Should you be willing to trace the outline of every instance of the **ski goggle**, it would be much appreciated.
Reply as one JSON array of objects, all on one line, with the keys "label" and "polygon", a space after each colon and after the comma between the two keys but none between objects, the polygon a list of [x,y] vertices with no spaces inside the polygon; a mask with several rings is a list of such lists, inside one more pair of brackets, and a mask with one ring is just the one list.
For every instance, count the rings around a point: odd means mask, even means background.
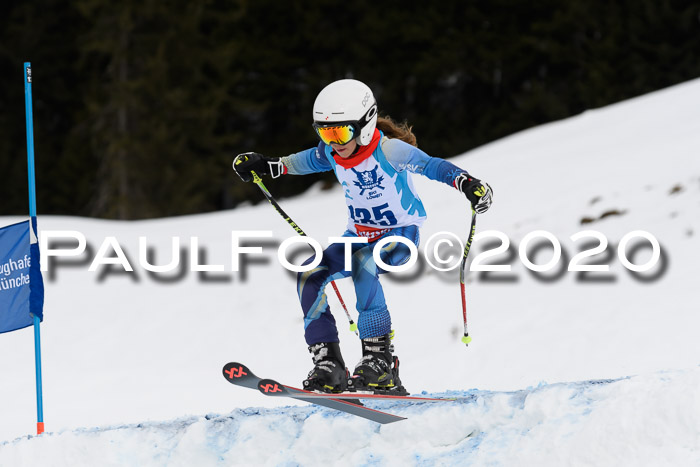
[{"label": "ski goggle", "polygon": [[359,133],[356,124],[348,122],[343,123],[321,124],[314,123],[313,126],[318,136],[325,144],[329,145],[332,143],[340,145],[344,145],[348,143],[358,136]]}]

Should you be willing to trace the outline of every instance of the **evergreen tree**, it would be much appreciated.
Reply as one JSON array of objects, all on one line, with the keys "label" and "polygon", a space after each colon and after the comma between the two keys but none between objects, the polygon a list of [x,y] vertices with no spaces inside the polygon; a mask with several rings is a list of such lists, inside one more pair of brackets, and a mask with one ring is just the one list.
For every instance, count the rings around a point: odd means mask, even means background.
[{"label": "evergreen tree", "polygon": [[232,136],[216,134],[217,111],[226,99],[220,80],[220,55],[201,28],[212,27],[213,14],[197,3],[191,3],[176,11],[158,2],[129,1],[108,3],[97,0],[84,0],[77,3],[84,18],[92,18],[92,27],[82,38],[82,69],[96,78],[86,90],[82,119],[84,123],[72,134],[72,148],[87,142],[90,154],[97,162],[93,202],[90,209],[92,215],[130,219],[198,212],[216,209],[225,170],[222,146]]},{"label": "evergreen tree", "polygon": [[[0,215],[27,213],[27,191],[22,62],[32,60],[34,77],[34,116],[39,212],[129,219],[177,215],[229,208],[248,200],[264,200],[254,185],[240,182],[230,168],[234,154],[251,150],[278,157],[318,144],[311,126],[311,110],[316,94],[329,82],[343,78],[361,79],[374,90],[382,113],[412,124],[421,148],[435,157],[449,157],[517,131],[632,97],[700,76],[700,8],[688,0],[585,0],[492,0],[488,2],[391,0],[378,4],[363,0],[341,5],[330,0],[303,3],[268,0],[181,2],[80,0],[70,3],[57,0],[11,1],[0,4],[0,197]],[[317,180],[332,182],[332,172],[306,177],[284,177],[270,182],[270,188],[281,197],[302,191]]]}]

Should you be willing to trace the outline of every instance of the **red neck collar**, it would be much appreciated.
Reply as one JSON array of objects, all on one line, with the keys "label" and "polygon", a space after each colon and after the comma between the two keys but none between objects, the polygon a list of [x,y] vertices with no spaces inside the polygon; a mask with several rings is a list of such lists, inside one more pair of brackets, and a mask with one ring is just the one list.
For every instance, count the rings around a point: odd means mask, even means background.
[{"label": "red neck collar", "polygon": [[331,152],[336,163],[346,169],[354,167],[365,160],[370,157],[377,147],[381,138],[381,134],[379,130],[375,128],[370,144],[366,146],[359,146],[359,149],[352,155],[348,158],[342,158],[334,152]]}]

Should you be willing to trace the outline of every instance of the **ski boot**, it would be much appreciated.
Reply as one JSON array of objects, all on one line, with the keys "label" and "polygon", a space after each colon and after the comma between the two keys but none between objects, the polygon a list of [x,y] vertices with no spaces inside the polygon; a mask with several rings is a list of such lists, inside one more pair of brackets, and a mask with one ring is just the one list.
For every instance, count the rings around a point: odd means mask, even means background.
[{"label": "ski boot", "polygon": [[303,389],[310,391],[318,391],[330,393],[337,393],[346,391],[349,372],[345,366],[338,343],[318,343],[308,347],[309,351],[313,354],[312,358],[315,366],[309,373],[307,379],[303,381]]},{"label": "ski boot", "polygon": [[392,355],[393,349],[391,342],[393,331],[383,336],[362,339],[362,347],[363,357],[357,365],[352,376],[348,381],[348,389],[352,391],[370,391],[374,393],[381,394],[408,395],[408,393],[401,383],[399,376],[399,360],[397,356]]}]

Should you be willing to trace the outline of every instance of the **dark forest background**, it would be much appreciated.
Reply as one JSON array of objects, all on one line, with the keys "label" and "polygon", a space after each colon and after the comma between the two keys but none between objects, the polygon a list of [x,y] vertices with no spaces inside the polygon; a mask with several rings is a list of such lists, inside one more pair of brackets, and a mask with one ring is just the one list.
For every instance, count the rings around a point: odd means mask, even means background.
[{"label": "dark forest background", "polygon": [[[317,144],[311,125],[311,110],[316,94],[331,81],[349,76],[366,82],[374,91],[382,113],[412,123],[420,147],[433,156],[446,158],[523,129],[700,77],[700,3],[688,1],[659,0],[609,1],[592,0],[388,1],[173,1],[40,0],[1,2],[0,20],[0,215],[28,213],[23,61],[32,61],[38,212],[124,219],[140,219],[228,209],[243,201],[263,199],[255,186],[241,182],[230,169],[234,154],[251,150],[279,157]],[[327,174],[302,177],[283,177],[267,185],[277,197],[300,192],[317,180],[330,180]]]}]

